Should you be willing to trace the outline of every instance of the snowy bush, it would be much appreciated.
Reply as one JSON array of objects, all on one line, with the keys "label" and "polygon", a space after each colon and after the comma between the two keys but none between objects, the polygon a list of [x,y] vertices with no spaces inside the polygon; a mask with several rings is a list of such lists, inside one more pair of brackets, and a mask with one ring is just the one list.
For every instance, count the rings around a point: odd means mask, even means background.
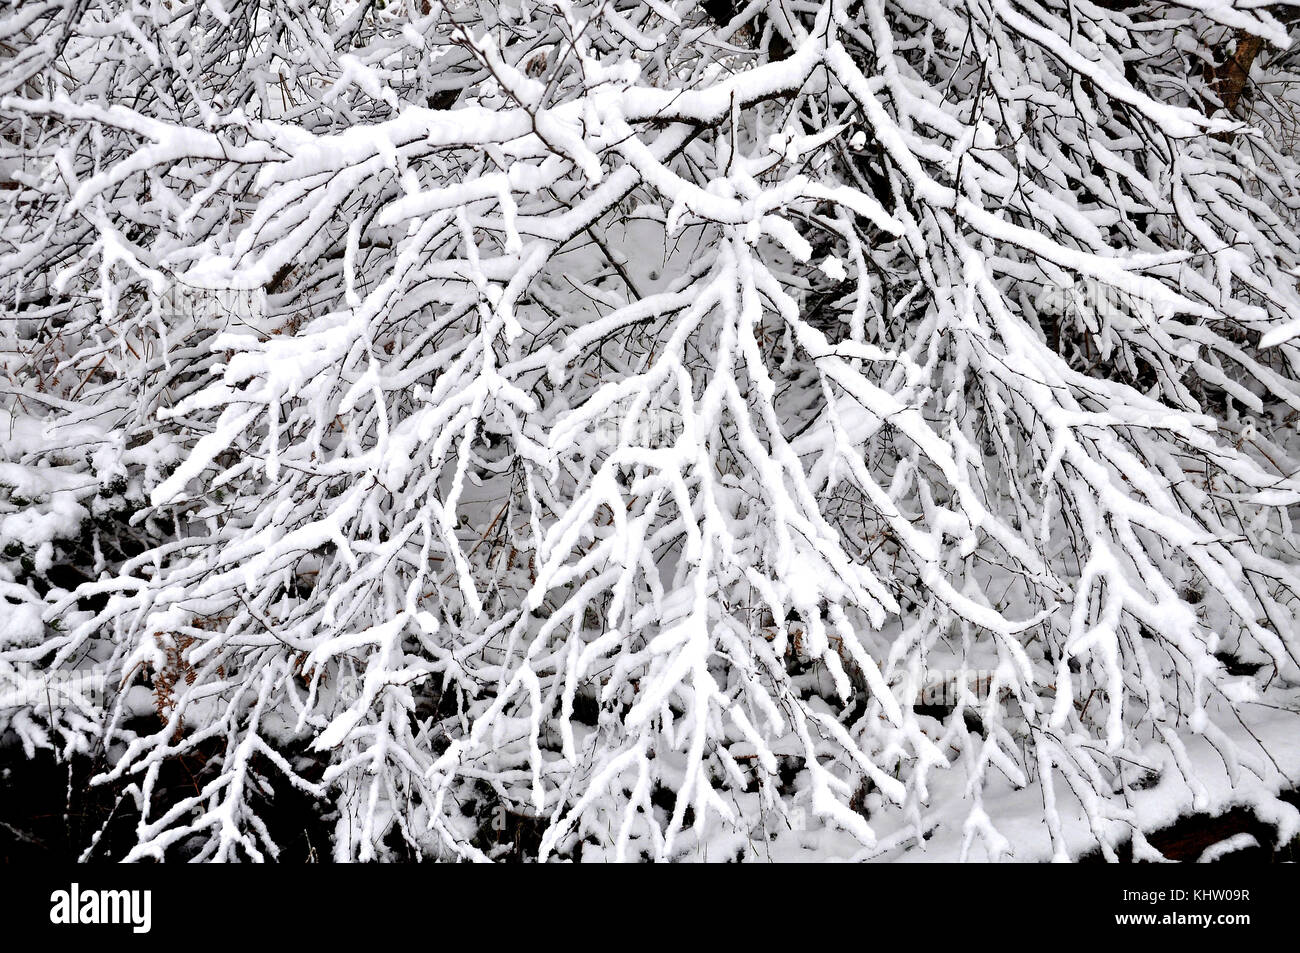
[{"label": "snowy bush", "polygon": [[[29,0],[0,13],[0,294],[7,308],[0,396],[0,663],[107,675],[108,702],[0,708],[0,724],[27,747],[100,756],[97,784],[116,785],[136,824],[127,858],[268,859],[280,854],[267,806],[296,787],[332,824],[334,858],[741,859],[800,856],[1074,857],[1097,845],[1105,856],[1181,811],[1248,802],[1289,835],[1298,813],[1273,796],[1300,770],[1293,720],[1298,698],[1300,323],[1300,166],[1289,150],[1288,8],[1095,0],[709,0],[276,0]],[[167,784],[166,765],[201,751],[205,769],[188,785]]]}]

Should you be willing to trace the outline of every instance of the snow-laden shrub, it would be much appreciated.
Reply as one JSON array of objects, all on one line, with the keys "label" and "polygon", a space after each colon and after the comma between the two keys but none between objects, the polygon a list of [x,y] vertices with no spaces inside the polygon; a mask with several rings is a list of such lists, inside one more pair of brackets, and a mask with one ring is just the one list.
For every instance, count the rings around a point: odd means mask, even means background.
[{"label": "snow-laden shrub", "polygon": [[[1298,165],[1285,144],[1288,26],[1258,4],[1187,5],[1049,0],[694,3],[651,0],[27,2],[0,13],[0,293],[8,308],[2,484],[45,479],[41,520],[0,493],[0,524],[80,541],[82,582],[50,588],[7,561],[1,593],[43,624],[0,624],[0,660],[103,672],[111,691],[100,719],[40,708],[19,712],[27,745],[112,753],[98,783],[119,785],[140,813],[132,857],[271,858],[278,851],[261,809],[290,785],[332,806],[336,858],[498,857],[502,821],[534,839],[517,851],[545,858],[762,858],[806,828],[843,834],[824,850],[870,857],[952,833],[965,857],[1034,855],[994,806],[1025,788],[1049,856],[1114,846],[1150,825],[1136,799],[1161,790],[1175,809],[1250,797],[1286,830],[1296,818],[1268,798],[1285,772],[1251,719],[1295,704],[1300,484],[1291,424],[1300,408]],[[208,769],[188,789],[159,782],[166,764],[201,751]],[[1205,781],[1205,749],[1227,766],[1225,790]]]}]

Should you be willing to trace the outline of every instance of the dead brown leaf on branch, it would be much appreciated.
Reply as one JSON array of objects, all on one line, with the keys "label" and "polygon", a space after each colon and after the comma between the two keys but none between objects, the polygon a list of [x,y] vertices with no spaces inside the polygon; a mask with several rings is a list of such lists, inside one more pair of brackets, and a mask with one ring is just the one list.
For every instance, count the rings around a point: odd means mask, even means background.
[{"label": "dead brown leaf on branch", "polygon": [[1207,68],[1207,78],[1227,113],[1234,113],[1248,83],[1251,67],[1264,45],[1262,38],[1252,35],[1243,29],[1236,32],[1233,52],[1224,58],[1218,67],[1213,69]]}]

